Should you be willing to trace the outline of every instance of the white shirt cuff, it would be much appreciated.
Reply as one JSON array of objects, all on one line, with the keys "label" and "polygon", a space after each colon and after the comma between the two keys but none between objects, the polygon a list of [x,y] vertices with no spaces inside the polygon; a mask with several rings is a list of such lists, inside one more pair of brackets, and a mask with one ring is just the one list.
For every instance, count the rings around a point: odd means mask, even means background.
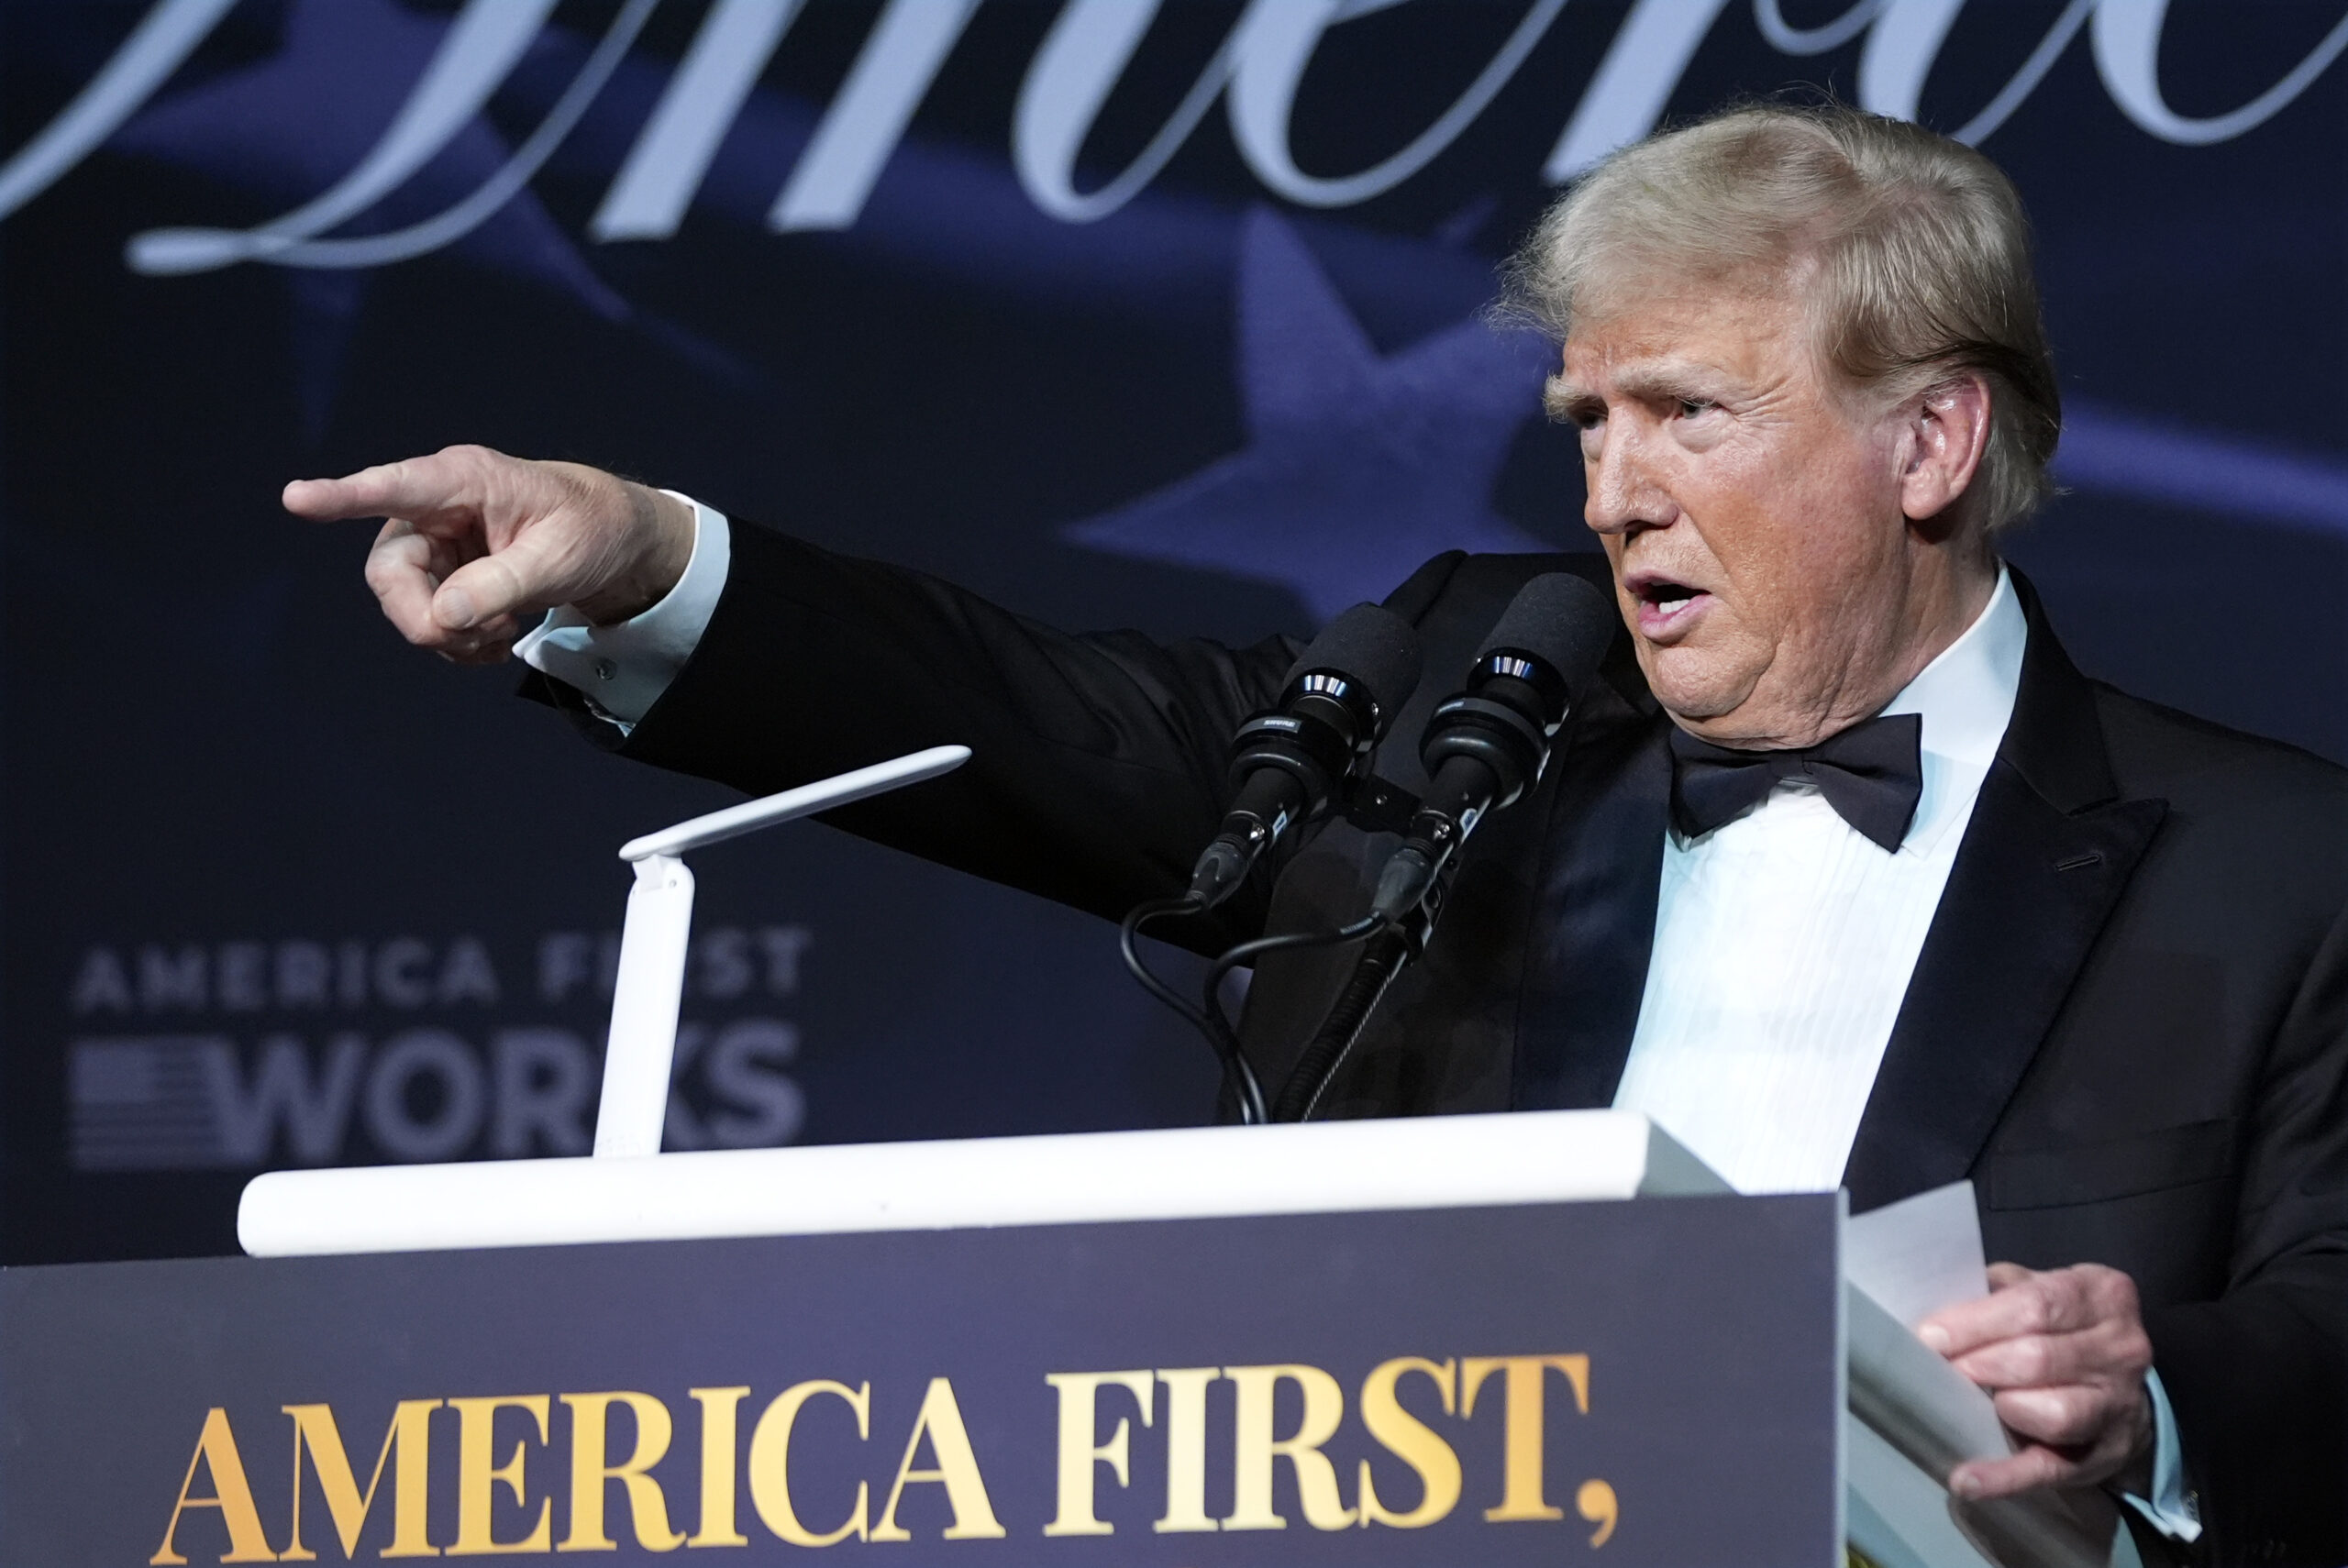
[{"label": "white shirt cuff", "polygon": [[663,491],[693,507],[695,518],[694,546],[683,575],[665,597],[626,622],[593,626],[572,606],[551,609],[541,624],[515,643],[515,653],[534,668],[581,691],[596,712],[627,731],[650,710],[691,657],[705,631],[724,590],[730,569],[730,536],[725,516],[676,491]]},{"label": "white shirt cuff", "polygon": [[2202,1530],[2196,1500],[2185,1488],[2180,1447],[2175,1416],[2156,1371],[2148,1369],[2145,1381],[2154,1414],[2155,1438],[2151,1498],[2125,1493],[2125,1500],[2165,1536],[2187,1543],[2197,1540]]}]

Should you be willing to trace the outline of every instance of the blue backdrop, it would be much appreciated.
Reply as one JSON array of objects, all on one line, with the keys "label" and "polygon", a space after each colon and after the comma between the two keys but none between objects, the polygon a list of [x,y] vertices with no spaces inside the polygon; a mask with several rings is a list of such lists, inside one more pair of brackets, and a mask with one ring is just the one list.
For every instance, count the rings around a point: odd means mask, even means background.
[{"label": "blue backdrop", "polygon": [[[1481,325],[1496,265],[1557,187],[1611,145],[1738,94],[1821,87],[1977,141],[2014,174],[2032,212],[2067,410],[2060,499],[2010,544],[2088,672],[2188,710],[2348,759],[2348,417],[2335,390],[2348,344],[2348,171],[2338,0],[1525,0],[610,1],[8,0],[0,6],[0,515],[6,820],[0,871],[0,1257],[20,1261],[227,1251],[237,1189],[266,1165],[573,1152],[585,1146],[627,838],[727,797],[594,754],[494,673],[444,667],[397,641],[359,577],[370,529],[295,525],[274,503],[281,483],[464,440],[615,467],[835,547],[927,568],[1059,624],[1253,637],[1312,625],[1443,547],[1589,547],[1572,442],[1537,417],[1544,347]],[[1129,987],[1101,923],[809,826],[707,855],[672,1145],[837,1141],[1202,1121],[1213,1083],[1202,1048]]]}]

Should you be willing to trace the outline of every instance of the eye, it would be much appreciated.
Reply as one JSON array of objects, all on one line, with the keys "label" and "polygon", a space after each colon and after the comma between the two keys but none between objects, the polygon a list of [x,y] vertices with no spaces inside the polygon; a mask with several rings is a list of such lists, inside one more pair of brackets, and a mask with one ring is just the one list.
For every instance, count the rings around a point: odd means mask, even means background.
[{"label": "eye", "polygon": [[1710,400],[1699,398],[1682,397],[1676,400],[1677,412],[1679,417],[1692,419],[1711,411],[1717,405]]}]

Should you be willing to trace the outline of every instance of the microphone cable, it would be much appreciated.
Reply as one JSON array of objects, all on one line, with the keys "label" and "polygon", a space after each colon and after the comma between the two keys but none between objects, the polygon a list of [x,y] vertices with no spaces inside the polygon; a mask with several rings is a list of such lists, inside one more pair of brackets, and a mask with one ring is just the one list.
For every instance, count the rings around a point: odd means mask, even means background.
[{"label": "microphone cable", "polygon": [[[1349,924],[1329,931],[1284,933],[1258,938],[1235,945],[1217,957],[1210,966],[1202,982],[1201,1005],[1196,1013],[1219,1053],[1227,1052],[1244,1063],[1247,1060],[1234,1024],[1224,1014],[1220,993],[1223,982],[1234,969],[1269,953],[1339,945],[1374,934],[1390,922],[1375,913]],[[1259,1119],[1268,1121],[1277,1118],[1268,1113]]]},{"label": "microphone cable", "polygon": [[[1120,954],[1128,971],[1146,990],[1199,1032],[1214,1052],[1223,1069],[1224,1088],[1235,1101],[1243,1125],[1308,1119],[1371,1010],[1416,944],[1403,935],[1399,952],[1389,957],[1377,940],[1401,928],[1376,912],[1329,931],[1284,933],[1245,941],[1226,950],[1211,964],[1202,982],[1201,1002],[1196,1007],[1146,965],[1136,944],[1146,926],[1161,918],[1204,911],[1207,904],[1196,894],[1188,892],[1135,904],[1121,923]],[[1283,1090],[1279,1103],[1284,1109],[1298,1099],[1301,1083],[1311,1078],[1301,1112],[1276,1113],[1270,1107],[1252,1062],[1221,1002],[1222,984],[1232,971],[1269,953],[1339,945],[1367,937],[1374,941]],[[1375,987],[1358,997],[1366,974],[1379,976]]]},{"label": "microphone cable", "polygon": [[1200,1010],[1148,967],[1138,950],[1137,940],[1144,927],[1161,917],[1205,911],[1208,900],[1194,891],[1177,896],[1146,900],[1134,906],[1121,924],[1120,950],[1125,966],[1145,990],[1178,1014],[1204,1037],[1222,1065],[1224,1089],[1235,1100],[1242,1124],[1259,1125],[1269,1120],[1262,1086],[1235,1031],[1223,1021],[1219,1009]]}]

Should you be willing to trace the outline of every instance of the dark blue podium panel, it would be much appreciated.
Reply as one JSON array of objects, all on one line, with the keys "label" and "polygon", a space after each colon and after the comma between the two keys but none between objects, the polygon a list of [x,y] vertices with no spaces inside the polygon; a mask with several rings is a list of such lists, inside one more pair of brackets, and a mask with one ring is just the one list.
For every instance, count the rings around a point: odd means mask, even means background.
[{"label": "dark blue podium panel", "polygon": [[236,1259],[17,1269],[0,1275],[0,1562],[129,1565],[586,1552],[719,1563],[840,1561],[915,1565],[1501,1564],[1578,1562],[1821,1568],[1839,1560],[1837,1198],[1705,1198],[268,1261]]}]

